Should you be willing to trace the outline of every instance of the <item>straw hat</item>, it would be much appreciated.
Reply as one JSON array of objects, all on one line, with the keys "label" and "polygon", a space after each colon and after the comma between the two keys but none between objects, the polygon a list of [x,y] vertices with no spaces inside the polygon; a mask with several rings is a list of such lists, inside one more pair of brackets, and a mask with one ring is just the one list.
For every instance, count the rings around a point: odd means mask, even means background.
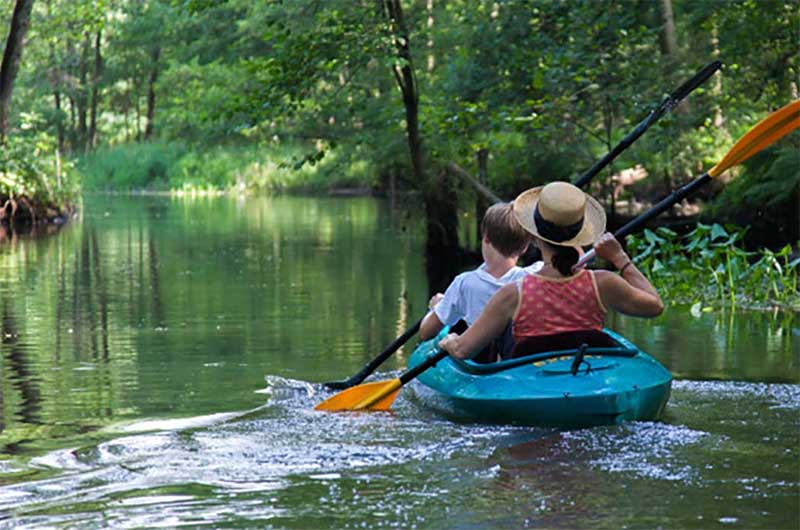
[{"label": "straw hat", "polygon": [[559,246],[587,246],[592,244],[605,232],[606,220],[605,211],[597,201],[572,184],[564,182],[553,182],[546,185],[530,189],[520,194],[513,202],[513,209],[516,219],[528,232],[545,241]]}]

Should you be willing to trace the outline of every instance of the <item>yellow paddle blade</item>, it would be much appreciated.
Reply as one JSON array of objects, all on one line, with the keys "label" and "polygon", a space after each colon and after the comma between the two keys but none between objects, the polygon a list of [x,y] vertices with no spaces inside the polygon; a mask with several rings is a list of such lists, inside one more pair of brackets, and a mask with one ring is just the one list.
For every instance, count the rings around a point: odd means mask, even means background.
[{"label": "yellow paddle blade", "polygon": [[708,171],[709,176],[715,178],[731,167],[740,164],[787,134],[800,127],[800,100],[796,100],[769,115],[749,130],[728,152],[723,159]]},{"label": "yellow paddle blade", "polygon": [[401,383],[399,378],[386,381],[372,382],[355,386],[338,393],[317,405],[314,410],[327,411],[366,410],[388,410],[400,389]]},{"label": "yellow paddle blade", "polygon": [[400,392],[399,386],[397,389],[391,392],[378,400],[367,406],[363,407],[363,410],[376,411],[389,411],[394,401]]}]

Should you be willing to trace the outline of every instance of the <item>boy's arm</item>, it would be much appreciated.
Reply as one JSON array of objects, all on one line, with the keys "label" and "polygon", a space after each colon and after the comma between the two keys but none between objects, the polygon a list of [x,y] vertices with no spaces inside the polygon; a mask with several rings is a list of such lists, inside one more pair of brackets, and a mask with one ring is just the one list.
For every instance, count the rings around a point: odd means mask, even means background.
[{"label": "boy's arm", "polygon": [[435,311],[431,310],[424,318],[420,326],[419,334],[420,340],[427,340],[436,336],[444,325],[437,316]]},{"label": "boy's arm", "polygon": [[501,288],[489,301],[478,319],[461,336],[452,333],[439,342],[439,346],[447,351],[456,358],[465,359],[471,358],[478,354],[492,339],[500,335],[515,313],[519,301],[516,283],[512,282]]},{"label": "boy's arm", "polygon": [[429,302],[429,306],[430,312],[424,317],[418,334],[421,340],[427,340],[436,336],[441,330],[444,325],[452,325],[462,318],[463,312],[461,305],[461,285],[463,278],[459,274],[448,287],[444,294],[438,293],[433,296]]}]

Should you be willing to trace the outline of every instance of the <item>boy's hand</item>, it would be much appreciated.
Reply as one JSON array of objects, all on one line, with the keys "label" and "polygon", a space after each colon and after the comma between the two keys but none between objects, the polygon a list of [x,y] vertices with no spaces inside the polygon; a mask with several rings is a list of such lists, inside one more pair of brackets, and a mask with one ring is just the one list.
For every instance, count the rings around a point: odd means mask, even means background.
[{"label": "boy's hand", "polygon": [[437,293],[430,298],[429,305],[429,309],[434,309],[438,304],[444,297],[445,296],[441,293]]}]

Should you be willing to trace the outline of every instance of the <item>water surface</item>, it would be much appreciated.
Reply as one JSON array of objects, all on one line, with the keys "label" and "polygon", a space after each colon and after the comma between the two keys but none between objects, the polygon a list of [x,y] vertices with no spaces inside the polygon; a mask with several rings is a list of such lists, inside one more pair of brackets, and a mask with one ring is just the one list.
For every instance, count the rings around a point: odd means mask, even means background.
[{"label": "water surface", "polygon": [[[800,328],[795,314],[725,310],[692,315],[687,307],[673,306],[653,322],[613,317],[608,324],[664,363],[677,378],[663,421],[570,431],[454,423],[425,409],[411,388],[402,392],[391,414],[328,414],[313,412],[313,405],[329,395],[318,382],[350,376],[423,313],[426,303],[420,227],[411,215],[393,212],[374,199],[201,199],[88,197],[82,218],[51,238],[13,241],[0,248],[0,428],[0,527],[170,527],[385,528],[796,528],[800,522],[800,377],[798,373]],[[387,363],[381,377],[396,375],[410,352],[405,349]]]}]

